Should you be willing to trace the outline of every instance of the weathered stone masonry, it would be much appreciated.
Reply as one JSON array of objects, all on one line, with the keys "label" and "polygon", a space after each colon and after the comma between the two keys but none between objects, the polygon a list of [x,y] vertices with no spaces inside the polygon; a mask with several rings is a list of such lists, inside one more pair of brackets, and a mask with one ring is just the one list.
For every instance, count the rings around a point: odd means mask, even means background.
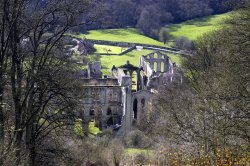
[{"label": "weathered stone masonry", "polygon": [[[96,125],[102,129],[109,127],[121,127],[118,132],[120,136],[125,135],[132,130],[135,124],[140,124],[142,118],[146,121],[147,116],[152,109],[151,106],[151,98],[153,93],[156,93],[160,85],[177,78],[178,79],[182,80],[182,76],[174,73],[174,66],[167,55],[157,51],[150,54],[140,57],[140,63],[139,67],[135,67],[128,62],[119,68],[113,67],[111,71],[112,75],[113,76],[102,78],[101,66],[100,62],[96,62],[88,64],[88,72],[87,77],[82,79],[83,83],[83,92],[84,98],[82,102],[84,107],[83,110],[84,114],[82,118],[86,120],[86,121],[95,120],[97,124]],[[136,90],[132,89],[132,72],[136,72],[137,77],[136,86]]]}]

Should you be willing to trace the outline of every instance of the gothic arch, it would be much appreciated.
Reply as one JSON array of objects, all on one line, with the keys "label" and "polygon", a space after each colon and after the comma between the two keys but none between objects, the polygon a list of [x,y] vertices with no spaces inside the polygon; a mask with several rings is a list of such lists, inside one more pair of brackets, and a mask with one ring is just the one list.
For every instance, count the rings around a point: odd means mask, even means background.
[{"label": "gothic arch", "polygon": [[115,125],[114,124],[113,118],[112,117],[108,119],[107,124],[108,127]]},{"label": "gothic arch", "polygon": [[92,107],[89,111],[89,116],[95,116],[95,111]]},{"label": "gothic arch", "polygon": [[112,111],[110,107],[108,107],[107,111],[107,115],[110,115],[108,116],[112,115]]},{"label": "gothic arch", "polygon": [[153,70],[156,71],[157,71],[157,62],[153,62],[154,66]]}]

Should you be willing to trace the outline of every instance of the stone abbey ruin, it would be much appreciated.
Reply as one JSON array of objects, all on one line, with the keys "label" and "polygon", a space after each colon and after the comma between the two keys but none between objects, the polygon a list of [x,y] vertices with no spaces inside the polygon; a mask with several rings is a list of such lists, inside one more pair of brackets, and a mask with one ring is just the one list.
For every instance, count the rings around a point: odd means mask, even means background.
[{"label": "stone abbey ruin", "polygon": [[[131,131],[134,125],[138,124],[147,117],[147,115],[152,109],[151,99],[153,94],[157,92],[160,85],[172,82],[174,78],[182,81],[182,76],[176,72],[177,69],[174,63],[170,62],[168,55],[164,54],[159,51],[155,51],[150,54],[141,56],[139,66],[135,67],[128,62],[124,65],[119,67],[113,66],[111,70],[112,76],[103,76],[101,70],[101,63],[97,62],[89,63],[86,71],[82,80],[83,84],[83,94],[85,94],[83,101],[83,110],[81,110],[81,118],[88,122],[95,119],[96,124],[100,129],[104,129],[110,127],[117,131],[121,137]],[[136,81],[132,81],[132,77],[134,74],[136,78]]]}]

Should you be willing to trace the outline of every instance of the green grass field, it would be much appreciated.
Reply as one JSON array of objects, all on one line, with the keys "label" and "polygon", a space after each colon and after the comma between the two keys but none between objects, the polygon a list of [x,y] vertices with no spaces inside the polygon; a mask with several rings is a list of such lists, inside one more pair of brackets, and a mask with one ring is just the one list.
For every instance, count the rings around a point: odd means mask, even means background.
[{"label": "green grass field", "polygon": [[[170,25],[171,26],[166,27],[172,36],[175,38],[182,36],[184,36],[194,41],[198,37],[210,31],[215,30],[219,28],[224,24],[223,20],[229,17],[231,13],[224,13],[226,14],[215,15],[197,19],[190,20],[182,23]],[[89,39],[104,40],[111,41],[126,42],[147,44],[159,46],[163,46],[163,43],[148,37],[141,35],[139,31],[133,28],[129,28],[127,29],[115,29],[97,30],[93,30],[89,31],[85,34],[81,34],[77,37],[85,37]],[[109,56],[107,55],[102,55],[100,59],[102,64],[102,71],[104,75],[110,75],[110,70],[114,64],[117,68],[118,67],[125,64],[129,60],[131,64],[135,66],[139,66],[139,56],[144,55],[154,52],[151,50],[144,50],[140,51],[134,50],[122,56],[116,55]],[[120,47],[111,46],[103,45],[95,45],[96,51],[95,53],[118,54],[125,50]],[[172,54],[168,54],[172,62],[176,62],[178,66],[181,64],[181,56]]]},{"label": "green grass field", "polygon": [[165,27],[173,38],[177,38],[183,36],[184,36],[190,39],[190,40],[194,40],[198,37],[202,35],[211,31],[219,29],[224,24],[224,20],[229,17],[232,13],[232,12],[228,13],[218,15],[214,15],[202,18],[190,20],[182,23],[177,24],[173,24]]},{"label": "green grass field", "polygon": [[[118,67],[122,65],[126,64],[127,61],[130,61],[131,64],[138,67],[139,65],[139,59],[141,55],[146,55],[153,52],[153,50],[144,50],[140,51],[134,50],[126,54],[121,56],[117,55],[108,56],[106,55],[101,56],[101,61],[103,69],[102,70],[103,74],[108,75],[110,75],[110,70],[114,64],[117,68]],[[170,58],[172,62],[176,62],[178,66],[179,65],[181,64],[181,57],[180,55],[176,55],[168,53],[167,54]]]},{"label": "green grass field", "polygon": [[102,53],[115,54],[119,54],[127,49],[128,48],[124,48],[115,46],[103,45],[99,45],[95,44],[94,47],[96,50],[95,54],[96,53]]},{"label": "green grass field", "polygon": [[[192,40],[196,40],[195,39],[203,34],[219,28],[224,24],[223,20],[227,18],[233,13],[231,12],[223,14],[209,16],[207,17],[190,20],[182,23],[177,24],[173,24],[165,27],[173,37],[173,38],[177,38],[181,36],[184,36]],[[85,37],[88,39],[102,40],[109,41],[123,42],[136,43],[147,44],[159,46],[164,46],[164,44],[163,43],[146,36],[142,35],[137,29],[133,28],[130,28],[126,29],[112,29],[96,30],[92,30],[88,31],[84,34],[81,34],[77,36],[80,37]]]},{"label": "green grass field", "polygon": [[80,37],[85,37],[88,39],[99,40],[112,41],[121,42],[136,43],[147,44],[159,46],[163,46],[164,45],[163,43],[146,36],[142,35],[137,29],[133,28],[130,28],[126,29],[113,29],[95,30],[91,30],[86,33],[87,34],[81,34],[77,36]]},{"label": "green grass field", "polygon": [[118,67],[122,65],[126,64],[127,61],[130,61],[130,63],[136,66],[140,65],[139,64],[139,58],[141,55],[145,55],[150,53],[153,51],[149,50],[144,50],[140,51],[134,50],[126,54],[121,56],[119,55],[115,55],[109,56],[105,55],[101,56],[101,61],[103,68],[103,73],[106,74],[110,74],[110,72],[109,72],[113,65],[116,65],[114,66]]}]

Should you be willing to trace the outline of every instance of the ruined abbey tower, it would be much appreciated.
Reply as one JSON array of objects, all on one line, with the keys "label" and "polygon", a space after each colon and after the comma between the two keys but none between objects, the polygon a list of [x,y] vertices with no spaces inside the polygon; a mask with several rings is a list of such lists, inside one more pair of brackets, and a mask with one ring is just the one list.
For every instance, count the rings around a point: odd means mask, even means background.
[{"label": "ruined abbey tower", "polygon": [[[84,107],[81,114],[83,119],[87,121],[95,120],[96,124],[101,130],[111,126],[121,136],[126,134],[132,130],[134,125],[139,124],[147,115],[152,110],[151,105],[151,96],[158,91],[161,84],[173,81],[173,79],[177,79],[182,80],[182,76],[175,73],[175,64],[171,62],[167,54],[157,51],[150,54],[140,56],[140,64],[137,68],[128,62],[125,65],[118,67],[113,66],[111,70],[112,76],[103,76],[101,70],[101,62],[96,62],[88,64],[88,68],[84,77],[82,80],[83,84],[84,97],[83,102]],[[136,81],[132,81],[132,76],[136,75]]]}]

